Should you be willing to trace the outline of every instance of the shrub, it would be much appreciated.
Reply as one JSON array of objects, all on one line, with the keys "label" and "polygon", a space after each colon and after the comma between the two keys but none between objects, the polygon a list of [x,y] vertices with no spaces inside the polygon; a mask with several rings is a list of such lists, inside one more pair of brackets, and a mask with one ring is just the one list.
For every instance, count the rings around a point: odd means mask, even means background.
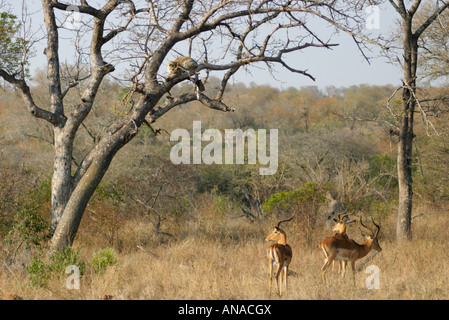
[{"label": "shrub", "polygon": [[46,264],[41,255],[34,256],[30,264],[26,269],[26,271],[33,286],[44,287],[52,275],[59,277],[65,274],[65,271],[68,266],[73,265],[78,266],[81,275],[85,274],[86,267],[86,263],[81,260],[79,250],[75,250],[69,246],[63,250],[55,253],[50,256],[50,262]]},{"label": "shrub", "polygon": [[68,266],[73,265],[78,266],[80,271],[80,275],[84,275],[86,268],[86,264],[81,258],[79,250],[75,250],[69,246],[63,250],[53,254],[50,258],[51,262],[50,269],[58,274],[63,274]]},{"label": "shrub", "polygon": [[314,182],[305,182],[300,188],[292,190],[279,192],[271,195],[269,199],[264,203],[263,208],[266,213],[286,212],[293,213],[297,216],[296,225],[300,227],[303,232],[303,236],[307,244],[311,245],[313,241],[312,235],[318,220],[318,211],[320,207],[324,202],[326,198],[325,196],[327,188],[319,185]]},{"label": "shrub", "polygon": [[94,271],[97,273],[104,273],[107,267],[116,264],[118,260],[115,258],[115,254],[113,249],[111,248],[105,248],[93,254],[91,263]]},{"label": "shrub", "polygon": [[18,201],[17,210],[9,229],[8,233],[5,239],[7,243],[11,244],[15,242],[23,243],[25,248],[29,248],[31,246],[39,246],[43,240],[47,239],[48,235],[47,231],[48,225],[41,213],[41,205],[50,202],[51,194],[51,177],[48,177],[47,179],[41,182],[39,186],[28,191],[26,195]]},{"label": "shrub", "polygon": [[305,205],[308,207],[312,206],[314,210],[313,211],[314,213],[318,209],[319,205],[325,201],[325,190],[316,183],[314,182],[307,182],[300,187],[300,188],[292,190],[286,191],[282,191],[271,195],[268,200],[264,203],[263,207],[264,211],[270,213],[276,208],[283,210],[287,210],[292,207],[301,206]]},{"label": "shrub", "polygon": [[41,287],[45,286],[50,277],[50,270],[48,265],[39,257],[35,256],[32,260],[30,264],[26,269],[26,271],[33,286]]}]

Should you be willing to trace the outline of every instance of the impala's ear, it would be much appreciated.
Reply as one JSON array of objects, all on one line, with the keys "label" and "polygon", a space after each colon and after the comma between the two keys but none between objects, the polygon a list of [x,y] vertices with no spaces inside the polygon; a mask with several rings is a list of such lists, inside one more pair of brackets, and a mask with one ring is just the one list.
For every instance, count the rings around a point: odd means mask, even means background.
[{"label": "impala's ear", "polygon": [[334,218],[333,218],[334,222],[336,222],[337,224],[338,220]]}]

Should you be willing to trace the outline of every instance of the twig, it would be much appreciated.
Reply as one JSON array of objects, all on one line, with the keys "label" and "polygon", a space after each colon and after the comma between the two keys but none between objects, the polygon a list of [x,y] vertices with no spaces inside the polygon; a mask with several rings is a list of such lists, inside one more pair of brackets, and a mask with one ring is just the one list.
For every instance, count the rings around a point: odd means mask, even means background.
[{"label": "twig", "polygon": [[403,88],[407,89],[412,94],[413,98],[415,101],[417,106],[418,106],[423,118],[423,121],[426,127],[426,132],[427,136],[431,137],[429,130],[429,123],[430,125],[437,136],[439,136],[440,135],[436,129],[433,124],[428,118],[426,113],[422,107],[420,103],[420,101],[417,97],[414,91],[409,84],[404,83]]}]

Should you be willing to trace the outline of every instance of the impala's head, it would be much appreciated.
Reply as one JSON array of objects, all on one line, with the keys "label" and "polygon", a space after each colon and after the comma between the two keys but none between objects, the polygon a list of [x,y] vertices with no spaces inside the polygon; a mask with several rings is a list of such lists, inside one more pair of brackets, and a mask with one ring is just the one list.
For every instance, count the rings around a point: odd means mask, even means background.
[{"label": "impala's head", "polygon": [[333,219],[336,224],[332,227],[332,232],[335,233],[345,233],[346,231],[346,223],[344,219],[344,218],[348,216],[348,214],[339,214],[335,220],[335,218]]},{"label": "impala's head", "polygon": [[286,233],[281,229],[280,228],[281,223],[290,221],[291,220],[295,217],[294,216],[290,218],[289,219],[278,222],[273,231],[267,236],[265,240],[268,241],[274,241],[277,243],[284,244],[285,246],[286,242]]},{"label": "impala's head", "polygon": [[351,220],[348,216],[352,213],[347,213],[345,214],[339,214],[336,219],[334,218],[335,225],[332,228],[332,232],[335,233],[342,233],[340,234],[346,233],[346,231],[347,225],[356,221],[357,220],[353,219]]},{"label": "impala's head", "polygon": [[367,229],[370,230],[371,234],[370,236],[365,236],[368,241],[372,241],[372,249],[376,251],[382,251],[382,249],[379,244],[378,239],[378,235],[380,230],[380,226],[375,223],[373,218],[372,221],[376,228],[376,231],[372,231],[362,222],[362,218],[361,216],[360,221],[361,225]]}]

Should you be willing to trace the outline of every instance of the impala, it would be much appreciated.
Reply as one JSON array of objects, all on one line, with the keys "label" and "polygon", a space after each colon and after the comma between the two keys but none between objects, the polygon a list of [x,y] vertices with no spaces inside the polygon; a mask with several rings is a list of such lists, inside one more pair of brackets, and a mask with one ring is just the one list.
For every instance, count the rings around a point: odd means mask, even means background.
[{"label": "impala", "polygon": [[332,231],[334,234],[338,234],[347,237],[346,231],[347,225],[355,221],[356,220],[350,220],[347,222],[343,219],[351,213],[347,213],[345,214],[340,214],[336,217],[338,218],[333,220],[337,223],[332,227]]},{"label": "impala", "polygon": [[[378,237],[380,226],[378,225],[372,220],[377,229],[371,236],[367,236],[365,243],[359,244],[353,240],[348,238],[334,235],[323,240],[319,243],[319,247],[323,252],[325,257],[324,264],[321,269],[322,271],[322,277],[323,281],[326,281],[326,272],[331,263],[335,260],[339,261],[343,261],[342,276],[343,278],[345,274],[347,262],[350,261],[353,273],[355,278],[355,262],[368,254],[373,249],[380,252],[382,250],[378,242]],[[369,229],[363,222],[361,217],[360,222],[362,226],[369,230]]]},{"label": "impala", "polygon": [[292,259],[292,251],[291,247],[287,244],[286,239],[286,232],[279,228],[282,223],[292,220],[294,216],[288,219],[278,222],[273,231],[266,237],[265,241],[275,241],[276,243],[271,245],[267,250],[267,255],[269,259],[269,293],[271,293],[272,280],[273,276],[273,264],[277,264],[277,269],[275,275],[277,286],[279,296],[283,295],[279,283],[279,276],[282,271],[283,273],[283,277],[285,290],[287,293],[287,285],[288,267]]},{"label": "impala", "polygon": [[[342,237],[348,239],[350,239],[349,238],[346,232],[347,224],[354,222],[356,220],[351,220],[346,223],[344,219],[345,217],[349,215],[349,213],[345,213],[347,214],[339,214],[336,219],[332,219],[337,223],[332,227],[333,237]],[[338,261],[339,263],[339,267],[337,272],[339,274],[342,269],[342,261]],[[333,272],[334,268],[336,260],[334,260],[332,264],[332,270]]]}]

